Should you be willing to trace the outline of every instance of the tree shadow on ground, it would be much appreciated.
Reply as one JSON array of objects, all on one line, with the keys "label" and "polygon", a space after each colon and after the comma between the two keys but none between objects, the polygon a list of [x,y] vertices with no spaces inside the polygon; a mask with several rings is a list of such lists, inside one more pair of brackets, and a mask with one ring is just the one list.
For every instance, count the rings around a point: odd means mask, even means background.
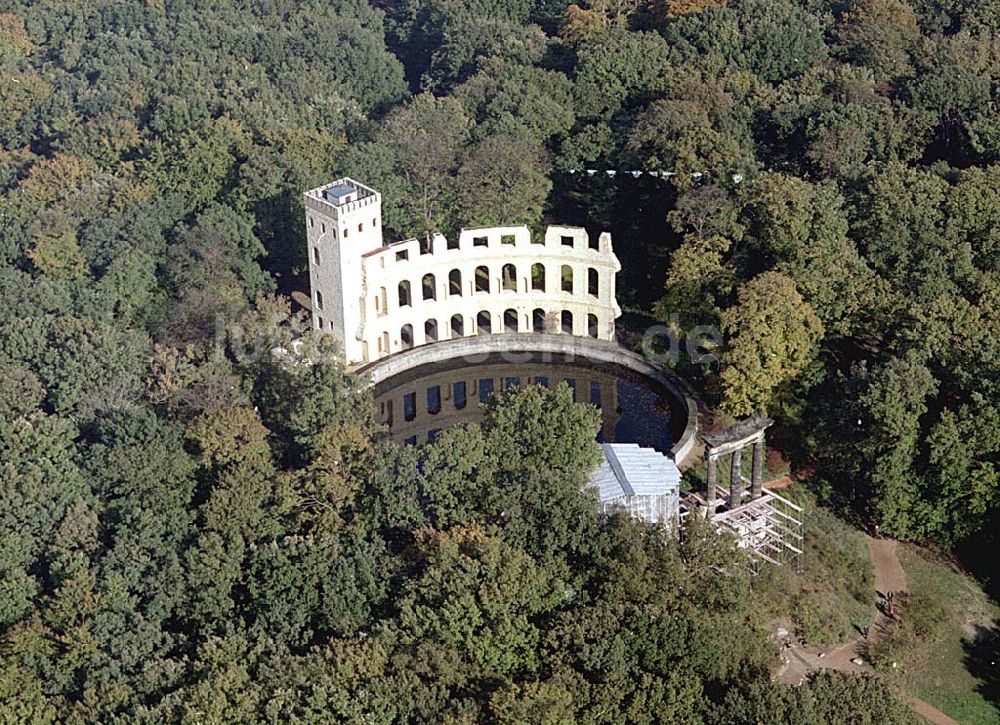
[{"label": "tree shadow on ground", "polygon": [[985,627],[976,625],[974,629],[974,635],[963,642],[966,653],[964,663],[967,670],[980,681],[976,691],[985,698],[1000,714],[1000,629],[996,625]]}]

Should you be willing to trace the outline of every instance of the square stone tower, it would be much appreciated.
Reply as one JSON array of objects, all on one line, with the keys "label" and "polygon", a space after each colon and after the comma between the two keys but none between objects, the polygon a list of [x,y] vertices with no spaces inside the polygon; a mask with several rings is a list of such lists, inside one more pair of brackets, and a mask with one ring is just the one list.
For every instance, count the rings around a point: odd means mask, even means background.
[{"label": "square stone tower", "polygon": [[381,208],[381,194],[351,179],[345,177],[305,193],[305,209],[312,297],[312,317],[314,329],[329,331],[341,341],[348,364],[368,360],[368,352],[363,341],[365,320],[365,286],[363,256],[383,246]]}]

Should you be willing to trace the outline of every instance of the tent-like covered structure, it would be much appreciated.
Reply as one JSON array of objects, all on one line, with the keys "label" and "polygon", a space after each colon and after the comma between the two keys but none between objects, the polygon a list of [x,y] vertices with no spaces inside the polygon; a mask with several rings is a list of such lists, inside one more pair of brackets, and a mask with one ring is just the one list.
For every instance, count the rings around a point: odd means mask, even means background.
[{"label": "tent-like covered structure", "polygon": [[601,445],[603,453],[603,462],[590,477],[590,485],[597,490],[601,512],[609,514],[619,510],[626,510],[634,517],[650,523],[676,528],[678,523],[680,473],[674,461],[653,449],[631,444],[606,443]]}]

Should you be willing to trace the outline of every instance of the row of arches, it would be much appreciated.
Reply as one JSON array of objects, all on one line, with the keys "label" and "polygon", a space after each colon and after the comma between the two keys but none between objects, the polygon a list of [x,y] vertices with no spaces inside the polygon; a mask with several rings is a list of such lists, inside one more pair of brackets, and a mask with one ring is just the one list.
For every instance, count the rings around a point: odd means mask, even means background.
[{"label": "row of arches", "polygon": [[[499,291],[522,292],[552,292],[557,290],[548,290],[545,265],[538,263],[531,264],[530,277],[525,277],[524,289],[519,290],[517,268],[512,262],[502,265]],[[475,268],[471,288],[472,293],[491,293],[491,277],[489,267],[481,264]],[[438,293],[437,282],[434,273],[426,273],[421,280],[421,300],[426,301],[436,301]],[[575,271],[571,265],[560,265],[559,291],[574,294]],[[453,268],[448,275],[448,296],[463,296],[462,270]],[[600,273],[596,268],[591,267],[587,268],[587,295],[597,298],[600,292]],[[403,280],[398,283],[398,307],[412,306],[413,302],[410,280]]]},{"label": "row of arches", "polygon": [[[517,310],[511,308],[504,311],[494,327],[494,315],[486,309],[477,313],[467,331],[466,318],[461,314],[456,314],[451,317],[446,331],[442,330],[437,319],[431,318],[424,322],[424,342],[429,343],[444,339],[452,339],[464,337],[468,334],[492,334],[496,332],[513,333],[522,332],[574,334],[574,313],[568,310],[550,312],[538,307],[531,312],[530,323],[526,317],[523,323]],[[400,327],[400,344],[402,350],[411,349],[415,344],[413,324],[407,323]],[[593,338],[599,337],[599,317],[591,313],[586,316],[586,334]],[[379,351],[383,353],[388,351],[388,332],[384,332]],[[443,336],[447,330],[448,337]]]}]

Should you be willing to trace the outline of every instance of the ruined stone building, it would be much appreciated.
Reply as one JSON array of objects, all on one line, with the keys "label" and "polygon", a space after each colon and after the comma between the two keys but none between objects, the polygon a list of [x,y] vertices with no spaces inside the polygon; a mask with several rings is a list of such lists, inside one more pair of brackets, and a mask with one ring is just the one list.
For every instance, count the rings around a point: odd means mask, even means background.
[{"label": "ruined stone building", "polygon": [[377,191],[346,177],[305,193],[305,209],[310,268],[313,328],[332,333],[341,341],[348,364],[363,364],[426,343],[471,335],[518,332],[547,332],[614,340],[615,320],[620,314],[615,292],[615,275],[621,268],[607,232],[591,239],[581,227],[549,226],[542,237],[534,240],[527,226],[463,229],[456,240],[437,234],[425,241],[410,239],[387,244],[383,238],[381,196]]}]

